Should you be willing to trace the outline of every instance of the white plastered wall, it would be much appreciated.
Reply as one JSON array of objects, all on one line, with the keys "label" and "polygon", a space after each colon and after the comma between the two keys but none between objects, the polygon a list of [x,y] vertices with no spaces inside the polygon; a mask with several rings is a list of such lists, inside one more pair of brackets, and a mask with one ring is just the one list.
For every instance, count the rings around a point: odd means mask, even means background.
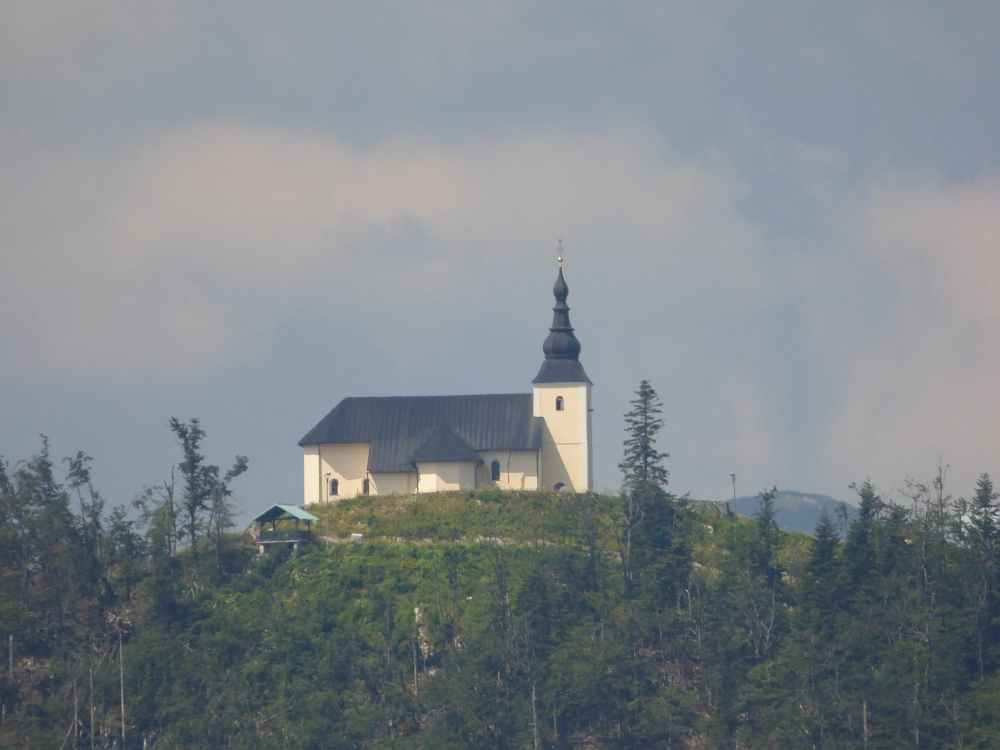
[{"label": "white plastered wall", "polygon": [[414,494],[417,490],[417,472],[408,473],[402,472],[393,472],[391,473],[377,473],[371,474],[371,481],[370,494]]},{"label": "white plastered wall", "polygon": [[476,465],[470,462],[429,462],[417,464],[418,478],[418,492],[423,493],[474,489],[476,485]]},{"label": "white plastered wall", "polygon": [[[521,490],[537,490],[539,486],[538,479],[539,457],[536,451],[480,451],[479,454],[484,463],[476,468],[477,483],[479,487],[491,486],[502,489]],[[491,465],[494,460],[498,461],[500,465],[500,480],[494,483],[491,478]]]},{"label": "white plastered wall", "polygon": [[[304,501],[306,505],[327,501],[334,502],[345,497],[352,497],[362,493],[364,480],[368,478],[367,469],[369,449],[368,443],[308,445],[304,447]],[[338,483],[338,495],[329,494],[329,479],[336,479]]]},{"label": "white plastered wall", "polygon": [[[585,383],[535,384],[533,391],[533,403],[534,415],[544,419],[545,426],[543,432],[541,456],[541,487],[545,490],[552,490],[558,482],[564,484],[567,491],[584,492],[593,488],[593,461],[591,399],[592,385]],[[563,410],[557,410],[556,405],[559,396],[563,399]]]}]

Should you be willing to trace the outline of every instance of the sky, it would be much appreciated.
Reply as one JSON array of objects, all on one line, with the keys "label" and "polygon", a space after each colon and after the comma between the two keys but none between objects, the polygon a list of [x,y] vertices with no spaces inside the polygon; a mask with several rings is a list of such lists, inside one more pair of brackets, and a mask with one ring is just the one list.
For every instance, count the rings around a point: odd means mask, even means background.
[{"label": "sky", "polygon": [[157,3],[12,1],[0,4],[0,452],[12,464],[36,454],[46,434],[54,458],[88,452],[97,488],[113,506],[168,478],[181,453],[167,420],[200,418],[208,461],[227,468],[237,453],[249,456],[250,470],[232,485],[244,519],[275,502],[302,502],[301,437],[344,396],[528,392],[551,318],[557,243],[562,240],[571,314],[594,391],[595,484],[598,490],[617,490],[625,413],[640,379],[649,380],[663,401],[660,439],[673,492],[707,500],[745,494],[773,486],[852,500],[851,484],[869,478],[888,495],[947,466],[946,492],[969,497],[981,471],[1000,476],[997,448],[1000,401],[1000,4],[993,2],[571,2]]}]

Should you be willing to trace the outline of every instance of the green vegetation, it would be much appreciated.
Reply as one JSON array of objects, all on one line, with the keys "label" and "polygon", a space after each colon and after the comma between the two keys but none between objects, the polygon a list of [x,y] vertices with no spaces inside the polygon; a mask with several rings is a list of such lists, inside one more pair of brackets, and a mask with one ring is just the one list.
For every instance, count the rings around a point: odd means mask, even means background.
[{"label": "green vegetation", "polygon": [[1000,746],[1000,522],[993,483],[983,474],[971,502],[946,496],[942,474],[928,485],[909,484],[903,504],[890,503],[867,482],[857,487],[859,511],[843,539],[836,521],[824,513],[813,537],[777,529],[774,491],[762,493],[754,519],[736,519],[669,495],[653,440],[659,425],[655,391],[633,403],[623,495],[469,492],[432,495],[360,497],[310,509],[332,536],[293,554],[284,548],[258,558],[250,535],[228,533],[228,483],[247,468],[243,458],[226,475],[203,463],[198,422],[171,424],[183,451],[182,486],[176,507],[172,480],[141,494],[135,512],[105,511],[83,452],[67,460],[63,482],[44,442],[40,454],[12,467],[0,461],[0,634],[7,649],[0,671],[0,747],[109,748],[987,748]]},{"label": "green vegetation", "polygon": [[[123,639],[127,747],[535,747],[573,747],[992,747],[998,740],[996,498],[985,476],[972,504],[952,503],[931,488],[914,487],[915,509],[885,503],[867,483],[859,488],[862,512],[843,543],[827,518],[814,539],[777,530],[769,500],[751,523],[693,511],[665,494],[633,528],[632,593],[627,596],[620,540],[627,520],[622,499],[589,495],[475,492],[413,497],[362,497],[329,508],[336,541],[293,556],[284,551],[257,559],[246,535],[225,535],[221,555],[170,554],[151,518],[141,530],[119,514],[97,517],[86,482],[59,486],[47,452],[3,473],[0,623],[14,638],[13,676],[3,669],[0,746],[89,747],[91,667],[96,747],[120,747],[118,636]],[[652,517],[669,519],[667,527],[644,523]],[[74,513],[69,492],[85,501]],[[345,541],[356,531],[366,535],[361,543]]]}]

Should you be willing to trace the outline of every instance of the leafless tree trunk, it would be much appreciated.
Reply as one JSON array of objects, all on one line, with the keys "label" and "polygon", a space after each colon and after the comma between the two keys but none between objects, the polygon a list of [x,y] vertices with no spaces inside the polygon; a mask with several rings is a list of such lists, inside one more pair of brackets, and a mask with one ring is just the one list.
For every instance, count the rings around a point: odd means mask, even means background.
[{"label": "leafless tree trunk", "polygon": [[124,683],[123,672],[123,660],[122,637],[120,629],[119,631],[119,655],[120,677],[121,718],[122,724],[121,730],[122,736],[122,747],[125,748],[126,738],[125,713]]},{"label": "leafless tree trunk", "polygon": [[626,598],[631,599],[633,594],[633,584],[631,560],[632,542],[633,531],[641,522],[643,518],[643,504],[634,491],[626,490],[620,497],[620,503],[616,528],[616,541],[622,566],[623,580],[624,589]]},{"label": "leafless tree trunk", "polygon": [[537,722],[536,690],[534,681],[532,681],[532,690],[531,694],[532,704],[532,720],[534,743],[535,750],[539,750],[540,746],[540,741]]}]

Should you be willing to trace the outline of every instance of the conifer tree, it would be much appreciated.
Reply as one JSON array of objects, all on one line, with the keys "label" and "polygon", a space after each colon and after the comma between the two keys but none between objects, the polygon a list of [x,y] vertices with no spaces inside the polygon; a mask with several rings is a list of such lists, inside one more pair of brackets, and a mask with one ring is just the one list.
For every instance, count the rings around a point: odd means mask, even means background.
[{"label": "conifer tree", "polygon": [[670,454],[660,453],[655,446],[656,435],[663,426],[661,403],[656,392],[647,380],[642,380],[636,393],[636,398],[630,401],[632,408],[625,416],[627,437],[624,443],[624,460],[618,465],[624,476],[624,485],[626,489],[634,490],[638,488],[655,487],[664,488],[668,480],[668,471],[660,464]]},{"label": "conifer tree", "polygon": [[999,496],[994,490],[993,484],[988,474],[984,473],[980,476],[970,510],[971,522],[979,538],[979,542],[990,557],[994,557],[994,549],[1000,530],[998,526],[998,508],[996,502]]},{"label": "conifer tree", "polygon": [[865,581],[875,565],[874,550],[870,536],[878,518],[884,508],[884,504],[871,481],[866,479],[860,486],[850,485],[859,495],[859,510],[857,519],[852,523],[847,535],[845,554],[848,572],[854,586],[860,585]]},{"label": "conifer tree", "polygon": [[667,470],[660,464],[668,455],[657,451],[655,444],[656,435],[663,426],[661,403],[655,391],[647,380],[642,380],[636,393],[636,398],[630,401],[632,408],[625,416],[627,437],[624,443],[624,457],[618,468],[623,472],[623,485],[616,527],[616,540],[621,561],[625,598],[632,598],[634,591],[633,570],[634,566],[633,551],[638,528],[650,510],[657,517],[655,527],[665,526]]},{"label": "conifer tree", "polygon": [[837,554],[840,543],[837,527],[824,507],[814,532],[814,538],[808,562],[808,575],[805,585],[804,596],[806,608],[812,616],[810,625],[816,630],[831,634],[834,626],[832,615],[837,606],[839,569]]}]

